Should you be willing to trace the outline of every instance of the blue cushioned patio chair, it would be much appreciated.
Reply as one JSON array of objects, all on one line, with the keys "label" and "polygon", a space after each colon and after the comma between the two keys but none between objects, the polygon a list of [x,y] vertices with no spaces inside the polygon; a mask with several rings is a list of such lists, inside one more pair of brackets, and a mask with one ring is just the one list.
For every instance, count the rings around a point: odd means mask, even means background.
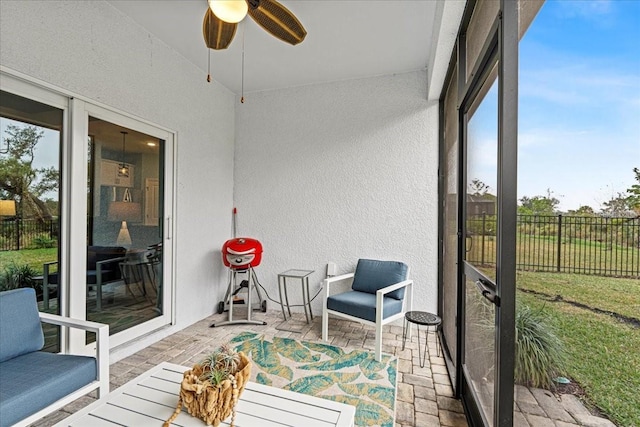
[{"label": "blue cushioned patio chair", "polygon": [[[404,317],[404,313],[411,310],[412,302],[412,280],[408,279],[409,273],[409,267],[402,262],[359,259],[355,272],[325,279],[323,284],[324,290],[322,328],[322,339],[328,342],[328,318],[329,314],[376,327],[375,328],[375,359],[380,362],[382,351],[382,329],[384,325]],[[335,283],[352,279],[352,291],[331,295],[330,286]]]},{"label": "blue cushioned patio chair", "polygon": [[[126,248],[118,246],[88,246],[87,251],[87,266],[86,277],[87,291],[94,287],[96,292],[96,311],[102,311],[102,296],[103,286],[117,282],[126,284],[123,280],[119,266],[119,263],[126,260]],[[59,285],[58,272],[51,272],[52,266],[57,265],[57,261],[44,263],[43,268],[43,303],[45,311],[49,309],[49,289],[58,289]]]},{"label": "blue cushioned patio chair", "polygon": [[[98,390],[98,397],[103,398],[109,393],[109,325],[44,313],[39,313],[34,289],[29,288],[0,292],[0,427],[15,426],[25,426],[94,390]],[[41,321],[47,323],[64,327],[76,328],[96,333],[96,357],[80,355],[58,354],[41,351],[45,342]]]}]

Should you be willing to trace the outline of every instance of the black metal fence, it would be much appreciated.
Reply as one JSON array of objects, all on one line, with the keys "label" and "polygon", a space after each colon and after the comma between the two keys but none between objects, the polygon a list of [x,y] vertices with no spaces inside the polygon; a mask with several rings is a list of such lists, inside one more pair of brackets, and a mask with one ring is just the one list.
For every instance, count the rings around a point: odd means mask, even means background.
[{"label": "black metal fence", "polygon": [[[623,277],[640,277],[640,218],[622,218],[600,217],[519,215],[517,226],[517,268],[522,270],[588,274]],[[466,260],[479,265],[495,265],[496,253],[496,217],[492,215],[480,215],[467,218]]]},{"label": "black metal fence", "polygon": [[21,219],[18,218],[14,219],[0,221],[0,251],[43,248],[56,246],[59,232],[59,223],[57,219],[49,220]]},{"label": "black metal fence", "polygon": [[[572,273],[627,277],[640,277],[640,218],[622,218],[600,217],[519,215],[517,226],[517,268],[522,270]],[[58,219],[44,221],[27,219],[0,220],[0,251],[31,249],[56,246],[59,230]],[[496,255],[496,216],[483,214],[469,217],[467,221],[466,260],[478,265],[495,265]]]}]

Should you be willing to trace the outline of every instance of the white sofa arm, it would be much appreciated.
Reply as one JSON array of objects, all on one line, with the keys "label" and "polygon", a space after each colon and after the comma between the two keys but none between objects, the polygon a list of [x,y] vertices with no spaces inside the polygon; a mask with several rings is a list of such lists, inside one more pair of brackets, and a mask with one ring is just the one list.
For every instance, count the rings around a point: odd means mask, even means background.
[{"label": "white sofa arm", "polygon": [[109,325],[96,322],[89,321],[71,318],[58,315],[41,312],[39,314],[41,322],[66,327],[75,328],[96,333],[96,362],[98,369],[98,380],[100,384],[98,392],[100,398],[106,396],[109,392]]}]

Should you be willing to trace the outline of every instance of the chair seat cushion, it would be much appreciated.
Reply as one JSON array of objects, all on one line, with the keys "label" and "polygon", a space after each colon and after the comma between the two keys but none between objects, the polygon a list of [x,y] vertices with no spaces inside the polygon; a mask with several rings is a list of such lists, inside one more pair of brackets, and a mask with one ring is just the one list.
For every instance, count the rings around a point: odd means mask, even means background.
[{"label": "chair seat cushion", "polygon": [[97,376],[96,360],[92,357],[54,354],[43,352],[32,352],[0,363],[0,427],[9,426],[46,407],[63,397],[96,380]]},{"label": "chair seat cushion", "polygon": [[[357,291],[350,291],[331,296],[327,300],[327,309],[346,314],[373,322],[376,322],[376,295],[369,293]],[[388,297],[384,297],[383,302],[383,319],[402,312],[403,301]]]}]

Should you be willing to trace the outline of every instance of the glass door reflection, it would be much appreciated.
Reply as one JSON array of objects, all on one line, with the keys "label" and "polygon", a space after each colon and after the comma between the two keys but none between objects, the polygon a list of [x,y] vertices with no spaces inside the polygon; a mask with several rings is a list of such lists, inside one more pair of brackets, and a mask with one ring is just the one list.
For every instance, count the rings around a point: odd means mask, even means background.
[{"label": "glass door reflection", "polygon": [[[39,311],[56,314],[62,314],[64,290],[58,278],[61,238],[60,234],[61,214],[61,155],[64,127],[64,109],[32,100],[3,90],[0,94],[0,248],[3,262],[0,271],[0,291],[24,287],[34,288],[38,302]],[[45,339],[44,351],[60,352],[60,327],[43,323]]]},{"label": "glass door reflection", "polygon": [[87,319],[109,324],[111,336],[148,321],[163,314],[162,287],[163,252],[162,247],[163,235],[162,208],[164,199],[162,190],[164,141],[144,133],[89,115],[88,214],[86,285],[87,289],[86,302]]}]

